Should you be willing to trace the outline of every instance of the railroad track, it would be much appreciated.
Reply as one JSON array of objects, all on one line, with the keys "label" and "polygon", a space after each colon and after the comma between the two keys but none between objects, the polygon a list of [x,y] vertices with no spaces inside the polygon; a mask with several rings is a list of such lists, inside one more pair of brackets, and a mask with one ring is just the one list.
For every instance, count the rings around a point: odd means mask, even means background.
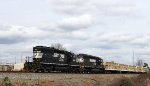
[{"label": "railroad track", "polygon": [[97,74],[102,75],[140,75],[138,74],[124,74],[114,73],[110,74],[112,73],[107,74],[103,73],[70,73],[56,72],[36,72],[38,73],[31,72],[17,71],[0,71],[0,74],[5,73],[11,73],[9,74],[13,73],[11,74],[16,73],[20,73],[24,74],[22,73],[31,74],[80,74],[78,75],[86,74],[90,75],[90,74],[94,75],[93,74],[99,75]]}]

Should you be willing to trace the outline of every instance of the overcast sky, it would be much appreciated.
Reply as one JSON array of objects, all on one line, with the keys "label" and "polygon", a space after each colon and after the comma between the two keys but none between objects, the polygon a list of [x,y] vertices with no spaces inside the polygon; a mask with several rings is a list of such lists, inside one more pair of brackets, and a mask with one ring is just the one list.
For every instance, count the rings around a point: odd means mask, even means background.
[{"label": "overcast sky", "polygon": [[4,63],[8,62],[14,62],[15,57],[17,58],[17,62],[20,62],[20,56],[32,56],[32,50],[33,46],[40,45],[49,46],[53,43],[60,43],[64,45],[67,49],[76,53],[85,53],[93,55],[98,56],[104,59],[104,61],[114,61],[119,63],[132,64],[133,50],[135,54],[135,61],[138,59],[142,59],[146,62],[150,63],[150,44],[149,46],[150,40],[150,10],[149,12],[150,6],[150,0],[0,0],[0,57],[0,61]]}]

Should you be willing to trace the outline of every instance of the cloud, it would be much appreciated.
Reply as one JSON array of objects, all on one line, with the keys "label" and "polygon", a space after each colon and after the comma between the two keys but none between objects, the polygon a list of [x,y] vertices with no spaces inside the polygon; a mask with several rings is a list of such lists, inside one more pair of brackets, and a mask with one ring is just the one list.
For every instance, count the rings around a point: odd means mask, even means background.
[{"label": "cloud", "polygon": [[63,32],[69,32],[76,31],[84,29],[88,29],[96,24],[96,20],[95,17],[91,16],[93,15],[87,14],[82,14],[84,15],[74,16],[68,16],[58,20],[59,21],[53,21],[53,23],[50,23],[46,25],[44,25],[41,27],[40,28],[44,30],[50,31]]},{"label": "cloud", "polygon": [[68,14],[71,15],[81,15],[87,13],[88,13],[99,16],[104,16],[102,15],[109,16],[113,16],[117,17],[118,15],[118,17],[123,16],[131,16],[136,15],[137,11],[136,7],[134,3],[134,1],[125,0],[127,1],[121,0],[107,0],[103,1],[97,0],[81,0],[83,1],[79,0],[50,0],[54,5],[54,9],[62,13]]},{"label": "cloud", "polygon": [[[137,35],[139,34],[128,34],[108,33],[100,33],[90,34],[92,33],[84,30],[78,29],[77,29],[69,31],[59,31],[61,30],[51,31],[52,30],[53,30],[50,26],[48,31],[40,27],[29,27],[19,26],[15,26],[11,25],[13,26],[1,26],[0,33],[0,47],[6,48],[3,50],[3,54],[0,55],[5,57],[10,56],[18,56],[21,54],[16,54],[18,51],[18,53],[22,53],[33,56],[32,55],[32,48],[34,44],[39,45],[51,46],[49,45],[52,43],[60,43],[64,45],[67,49],[76,53],[85,53],[97,56],[99,56],[108,61],[115,60],[115,61],[119,61],[118,58],[121,60],[126,58],[132,56],[131,51],[132,53],[135,49],[136,50],[137,56],[145,55],[149,55],[150,53],[148,53],[150,50],[147,48],[149,48],[150,36],[149,34]],[[106,58],[110,57],[109,58],[109,59]],[[9,47],[8,45],[9,43]]]},{"label": "cloud", "polygon": [[129,42],[132,46],[133,45],[140,47],[145,47],[149,46],[150,38],[150,34],[146,34],[144,35],[136,36],[134,39]]},{"label": "cloud", "polygon": [[61,21],[59,22],[58,27],[58,28],[62,29],[66,31],[70,31],[80,29],[86,29],[94,24],[94,18],[90,15],[85,15],[87,14],[79,16],[73,17],[65,18]]},{"label": "cloud", "polygon": [[37,38],[38,39],[42,37],[47,36],[48,33],[39,29],[40,28],[31,27],[17,26],[11,25],[13,26],[1,26],[0,31],[0,44],[12,44],[22,42],[24,42],[31,39],[36,39]]},{"label": "cloud", "polygon": [[109,33],[105,33],[91,34],[91,32],[86,31],[78,29],[76,29],[69,31],[50,31],[54,29],[49,28],[49,30],[48,31],[42,28],[38,27],[33,27],[15,26],[6,26],[0,29],[0,44],[14,44],[24,42],[28,42],[37,40],[63,40],[74,40],[75,43],[76,41],[76,45],[83,46],[80,48],[84,48],[88,46],[90,48],[97,48],[105,50],[116,49],[120,49],[128,47],[133,48],[139,48],[148,47],[149,45],[150,40],[150,36],[149,34],[141,35],[125,34]]},{"label": "cloud", "polygon": [[[74,28],[70,30],[67,30],[71,28],[60,28],[64,30],[64,29],[67,31],[59,31],[61,30],[51,31],[54,29],[49,28],[49,30],[46,30],[42,28],[38,27],[33,27],[15,26],[3,26],[3,29],[1,25],[0,34],[0,44],[16,44],[16,43],[32,41],[37,40],[64,40],[71,40],[84,42],[82,44],[86,46],[90,46],[90,48],[98,48],[106,50],[111,49],[115,49],[129,47],[135,48],[138,47],[148,47],[149,45],[150,39],[150,35],[148,34],[142,35],[124,34],[110,33],[106,33],[90,34],[92,33],[87,31],[81,30],[79,30],[84,28]],[[72,22],[77,22],[77,23],[82,25],[83,24],[79,23],[76,21],[76,17],[74,21]],[[69,27],[73,27],[72,25]],[[68,21],[66,22],[69,23]],[[70,19],[69,21],[71,21]],[[69,25],[71,24],[67,24]]]},{"label": "cloud", "polygon": [[58,0],[60,1],[53,0],[49,0],[52,1],[53,5],[52,3],[53,7],[55,7],[55,11],[56,10],[60,12],[62,12],[68,14],[72,14],[70,15],[75,14],[80,14],[86,12],[84,11],[88,9],[85,7],[89,7],[86,5],[88,4],[90,0],[81,0],[83,1],[79,0]]},{"label": "cloud", "polygon": [[[77,30],[84,29],[84,24],[86,28],[86,24],[83,23],[85,22],[83,21],[88,22],[88,18],[87,20],[81,20],[80,22],[80,20],[75,18],[74,23],[76,22],[76,24],[69,26],[71,24],[67,24],[67,23],[72,20],[70,20],[65,22],[66,24],[65,26],[69,28],[65,28],[62,26],[61,28],[57,23],[56,23],[58,29],[55,29],[50,26],[40,27],[33,27],[17,26],[13,25],[9,26],[0,25],[1,29],[0,27],[0,44],[13,44],[25,42],[37,40],[50,40],[61,39],[65,39],[70,40],[68,39],[80,40],[84,40],[82,39],[86,40],[88,36],[87,37],[87,33],[80,31]],[[79,27],[76,27],[77,24],[82,24],[77,26]],[[83,18],[81,17],[83,19],[85,18],[83,16]],[[90,23],[90,20],[89,21]],[[81,23],[78,23],[79,22]],[[59,26],[59,29],[58,27]]]},{"label": "cloud", "polygon": [[20,42],[24,42],[25,40],[25,39],[18,37],[13,36],[11,37],[6,38],[8,37],[0,37],[0,41],[1,39],[0,44],[12,44]]}]

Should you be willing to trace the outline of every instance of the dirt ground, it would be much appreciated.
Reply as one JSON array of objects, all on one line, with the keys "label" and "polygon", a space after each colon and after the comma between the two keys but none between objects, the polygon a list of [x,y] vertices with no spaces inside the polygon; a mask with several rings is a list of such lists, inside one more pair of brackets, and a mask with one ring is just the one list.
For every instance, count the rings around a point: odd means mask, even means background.
[{"label": "dirt ground", "polygon": [[97,76],[89,77],[74,77],[64,78],[60,78],[52,80],[42,79],[31,79],[17,80],[9,79],[9,77],[5,77],[2,81],[1,79],[1,84],[0,86],[150,86],[150,74],[141,74],[143,75],[133,76],[135,77],[130,77],[130,75],[114,75],[110,76],[104,75],[101,77]]}]

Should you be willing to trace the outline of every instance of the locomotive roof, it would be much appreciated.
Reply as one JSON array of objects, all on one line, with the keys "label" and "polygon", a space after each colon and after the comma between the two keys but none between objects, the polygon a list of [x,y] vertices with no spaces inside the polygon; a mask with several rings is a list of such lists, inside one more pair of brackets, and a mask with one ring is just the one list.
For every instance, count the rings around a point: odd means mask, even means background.
[{"label": "locomotive roof", "polygon": [[[41,49],[48,49],[62,53],[67,54],[72,54],[73,56],[74,53],[64,50],[60,50],[53,47],[40,46],[38,46],[34,47],[34,48],[38,49],[36,48]],[[77,54],[79,55],[90,58],[97,59],[103,59],[99,57],[86,54]]]},{"label": "locomotive roof", "polygon": [[38,49],[36,48],[41,49],[48,49],[62,53],[68,53],[72,54],[74,53],[64,50],[60,50],[53,47],[40,46],[38,46],[34,47],[34,48]]},{"label": "locomotive roof", "polygon": [[96,59],[103,59],[99,57],[86,54],[77,54],[85,57],[88,57]]}]

